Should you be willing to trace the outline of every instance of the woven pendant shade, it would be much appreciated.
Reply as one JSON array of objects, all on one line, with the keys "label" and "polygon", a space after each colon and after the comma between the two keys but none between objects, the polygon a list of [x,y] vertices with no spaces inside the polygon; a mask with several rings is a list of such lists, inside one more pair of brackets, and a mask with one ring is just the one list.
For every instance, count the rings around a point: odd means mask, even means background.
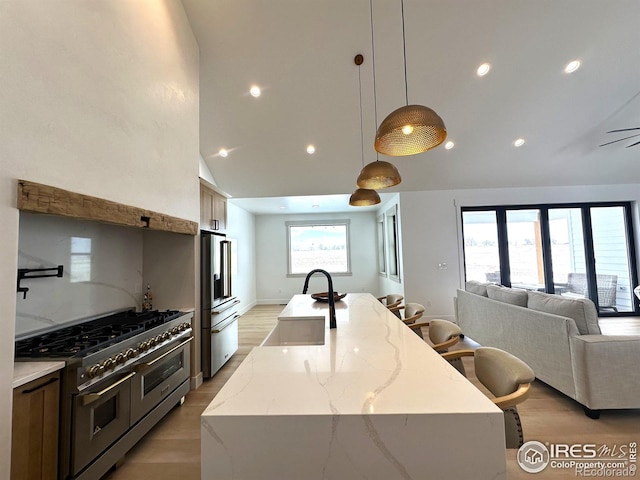
[{"label": "woven pendant shade", "polygon": [[379,204],[381,200],[378,194],[375,190],[368,189],[358,188],[350,197],[349,205],[354,206],[369,206]]},{"label": "woven pendant shade", "polygon": [[363,168],[357,179],[357,185],[359,188],[370,189],[378,189],[391,187],[401,183],[401,177],[396,167],[388,162],[379,160],[370,163]]},{"label": "woven pendant shade", "polygon": [[430,108],[419,105],[407,105],[396,110],[387,116],[380,125],[377,131],[374,147],[377,152],[390,156],[405,156],[421,153],[440,145],[447,137],[446,128],[442,119]]}]

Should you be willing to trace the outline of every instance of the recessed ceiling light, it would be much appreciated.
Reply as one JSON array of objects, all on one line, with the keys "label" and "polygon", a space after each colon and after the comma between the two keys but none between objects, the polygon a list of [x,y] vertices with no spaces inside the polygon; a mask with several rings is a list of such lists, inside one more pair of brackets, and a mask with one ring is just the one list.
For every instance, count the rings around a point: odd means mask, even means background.
[{"label": "recessed ceiling light", "polygon": [[225,157],[225,159],[228,155],[228,151],[225,149],[223,148],[218,151],[220,152],[218,152],[221,157]]},{"label": "recessed ceiling light", "polygon": [[483,76],[487,74],[490,70],[491,66],[489,63],[484,63],[478,67],[477,72],[476,72],[478,76]]},{"label": "recessed ceiling light", "polygon": [[456,144],[452,141],[447,141],[445,145],[445,149],[449,150],[453,148],[455,145]]},{"label": "recessed ceiling light", "polygon": [[579,69],[580,65],[581,64],[579,60],[573,60],[566,65],[565,70],[564,68],[565,73],[572,73]]},{"label": "recessed ceiling light", "polygon": [[279,209],[284,209],[287,207],[283,205],[281,205],[280,207],[279,205]]},{"label": "recessed ceiling light", "polygon": [[523,138],[517,138],[513,143],[515,147],[522,147],[520,146],[524,145],[525,141]]},{"label": "recessed ceiling light", "polygon": [[254,85],[254,86],[251,87],[249,92],[254,98],[260,97],[261,93],[261,89],[259,87]]},{"label": "recessed ceiling light", "polygon": [[310,154],[314,154],[315,152],[315,146],[313,145],[308,145],[306,149],[307,153]]},{"label": "recessed ceiling light", "polygon": [[321,206],[318,204],[314,204],[313,203],[312,208],[318,208]]}]

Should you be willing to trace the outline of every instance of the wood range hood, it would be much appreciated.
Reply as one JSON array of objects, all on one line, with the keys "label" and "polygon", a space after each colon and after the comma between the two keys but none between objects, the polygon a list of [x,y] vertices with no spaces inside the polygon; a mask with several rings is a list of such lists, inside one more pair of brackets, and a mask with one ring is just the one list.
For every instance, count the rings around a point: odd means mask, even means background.
[{"label": "wood range hood", "polygon": [[74,192],[25,180],[18,180],[17,209],[24,211],[46,214],[52,214],[80,219],[97,221],[117,225],[144,228],[153,230],[192,235],[198,234],[198,223],[191,221],[148,210]]}]

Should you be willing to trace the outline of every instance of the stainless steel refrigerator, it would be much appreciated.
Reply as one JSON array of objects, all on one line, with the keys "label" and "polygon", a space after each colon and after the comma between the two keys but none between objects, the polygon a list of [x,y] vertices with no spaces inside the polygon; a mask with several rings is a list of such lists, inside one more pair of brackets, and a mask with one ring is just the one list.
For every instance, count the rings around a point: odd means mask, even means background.
[{"label": "stainless steel refrigerator", "polygon": [[201,334],[202,342],[201,349],[203,378],[211,378],[225,364],[238,349],[238,307],[240,300],[233,296],[232,291],[233,284],[232,271],[232,264],[234,257],[234,242],[224,235],[206,231],[201,231],[201,320],[202,330]]}]

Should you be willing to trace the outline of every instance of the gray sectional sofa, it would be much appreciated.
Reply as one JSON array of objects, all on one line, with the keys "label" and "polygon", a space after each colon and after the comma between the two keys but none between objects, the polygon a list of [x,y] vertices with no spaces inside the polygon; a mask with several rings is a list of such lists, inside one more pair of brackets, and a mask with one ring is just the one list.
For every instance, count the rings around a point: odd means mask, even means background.
[{"label": "gray sectional sofa", "polygon": [[599,327],[596,307],[589,299],[567,299],[557,295],[515,289],[477,282],[467,282],[465,290],[458,290],[456,300],[457,321],[464,334],[484,346],[491,346],[506,350],[529,364],[539,379],[582,404],[587,415],[597,419],[602,409],[617,409],[640,408],[640,336],[602,335]]}]

